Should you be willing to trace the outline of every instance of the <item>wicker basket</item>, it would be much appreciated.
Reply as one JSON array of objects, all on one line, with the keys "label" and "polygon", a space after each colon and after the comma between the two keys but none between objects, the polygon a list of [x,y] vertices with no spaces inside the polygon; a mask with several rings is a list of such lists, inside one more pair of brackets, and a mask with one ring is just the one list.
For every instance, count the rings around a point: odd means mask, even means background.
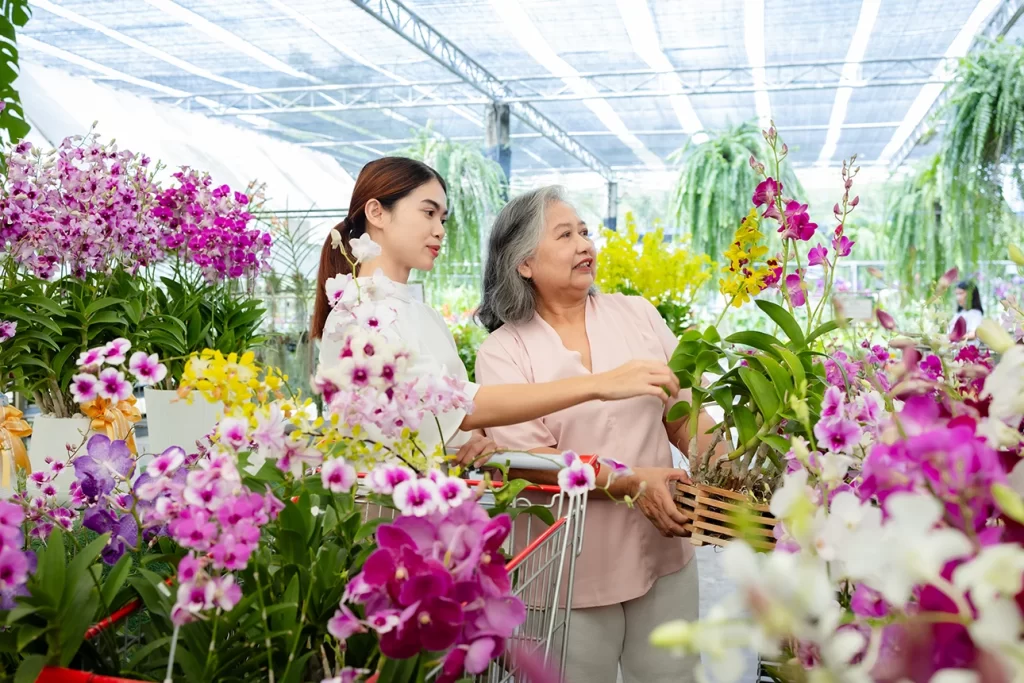
[{"label": "wicker basket", "polygon": [[[695,485],[679,483],[674,498],[679,509],[688,520],[685,526],[691,533],[691,544],[698,546],[709,544],[723,547],[734,539],[744,537],[754,548],[768,550],[775,546],[773,531],[776,521],[766,505],[752,503],[747,496],[728,490],[701,484]],[[744,530],[740,530],[736,524],[738,514],[745,518]]]}]

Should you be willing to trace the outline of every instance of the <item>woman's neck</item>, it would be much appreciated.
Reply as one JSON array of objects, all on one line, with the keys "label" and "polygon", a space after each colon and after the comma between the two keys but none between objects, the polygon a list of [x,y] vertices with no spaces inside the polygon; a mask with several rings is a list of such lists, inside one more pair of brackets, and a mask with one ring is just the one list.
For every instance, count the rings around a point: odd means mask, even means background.
[{"label": "woman's neck", "polygon": [[546,322],[553,327],[582,324],[585,320],[586,305],[589,295],[584,295],[583,299],[565,299],[550,300],[538,295],[536,306],[537,314]]},{"label": "woman's neck", "polygon": [[381,255],[360,264],[358,272],[360,277],[368,277],[373,275],[378,269],[382,271],[384,275],[394,282],[402,284],[407,284],[411,272],[410,268],[401,266],[395,263],[382,254]]}]

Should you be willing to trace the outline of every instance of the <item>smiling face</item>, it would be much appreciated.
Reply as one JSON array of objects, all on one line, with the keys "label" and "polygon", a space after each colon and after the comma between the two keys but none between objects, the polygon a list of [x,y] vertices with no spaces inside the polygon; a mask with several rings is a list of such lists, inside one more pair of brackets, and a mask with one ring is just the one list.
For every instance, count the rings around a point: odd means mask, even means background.
[{"label": "smiling face", "polygon": [[381,246],[381,259],[388,262],[399,271],[414,269],[425,271],[432,270],[446,232],[444,224],[447,219],[446,195],[439,181],[431,180],[393,204],[389,211],[376,200],[371,200],[366,204],[367,227],[372,239]]},{"label": "smiling face", "polygon": [[573,207],[566,203],[557,200],[546,207],[543,226],[537,248],[534,254],[519,266],[519,274],[532,281],[539,295],[546,298],[576,293],[583,297],[589,292],[595,281],[596,262],[596,251],[588,229]]}]

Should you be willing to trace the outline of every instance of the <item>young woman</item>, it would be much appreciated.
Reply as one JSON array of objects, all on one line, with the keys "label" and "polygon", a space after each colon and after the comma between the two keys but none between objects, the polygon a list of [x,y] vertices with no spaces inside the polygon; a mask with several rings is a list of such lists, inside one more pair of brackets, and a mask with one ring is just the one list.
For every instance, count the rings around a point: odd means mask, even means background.
[{"label": "young woman", "polygon": [[959,318],[963,318],[966,325],[966,340],[974,340],[976,336],[976,331],[984,316],[980,293],[975,283],[967,281],[963,281],[958,284],[955,291],[957,306],[957,312],[950,325],[951,333]]},{"label": "young woman", "polygon": [[[430,448],[440,443],[459,449],[456,458],[462,463],[476,462],[496,447],[479,429],[527,422],[588,401],[626,399],[644,395],[655,396],[665,401],[679,390],[677,379],[665,363],[651,360],[632,361],[611,370],[537,384],[523,382],[483,387],[470,383],[453,338],[440,314],[412,297],[407,283],[412,270],[431,271],[445,237],[446,186],[439,173],[421,162],[401,157],[387,157],[369,163],[361,171],[352,192],[348,216],[336,229],[342,237],[342,246],[351,256],[350,243],[366,234],[382,249],[380,255],[361,264],[356,278],[363,283],[375,274],[386,279],[385,298],[377,302],[395,322],[382,332],[412,351],[415,359],[410,368],[412,374],[449,376],[465,382],[474,402],[472,413],[456,411],[438,416],[440,435],[425,427],[419,437]],[[351,320],[332,312],[324,285],[333,276],[352,273],[348,262],[328,235],[322,248],[311,333],[321,340],[320,364],[336,362],[340,354],[342,333]]]}]

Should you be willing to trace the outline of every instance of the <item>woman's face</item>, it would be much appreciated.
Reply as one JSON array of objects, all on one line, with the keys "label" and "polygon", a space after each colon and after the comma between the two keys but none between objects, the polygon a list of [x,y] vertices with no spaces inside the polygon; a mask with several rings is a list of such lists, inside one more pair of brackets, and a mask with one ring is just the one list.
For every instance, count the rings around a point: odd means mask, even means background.
[{"label": "woman's face", "polygon": [[595,281],[596,263],[596,251],[588,229],[573,207],[563,202],[554,202],[545,209],[545,222],[537,251],[518,268],[521,275],[531,280],[540,295],[549,297],[561,293],[575,292],[584,297]]},{"label": "woman's face", "polygon": [[441,184],[436,180],[431,180],[395,203],[389,211],[374,200],[367,203],[367,217],[372,239],[381,246],[382,256],[403,269],[431,270],[440,250],[445,233],[444,223],[447,219],[446,196]]},{"label": "woman's face", "polygon": [[963,307],[967,305],[967,291],[961,288],[956,288],[955,292],[956,300],[959,306]]}]

